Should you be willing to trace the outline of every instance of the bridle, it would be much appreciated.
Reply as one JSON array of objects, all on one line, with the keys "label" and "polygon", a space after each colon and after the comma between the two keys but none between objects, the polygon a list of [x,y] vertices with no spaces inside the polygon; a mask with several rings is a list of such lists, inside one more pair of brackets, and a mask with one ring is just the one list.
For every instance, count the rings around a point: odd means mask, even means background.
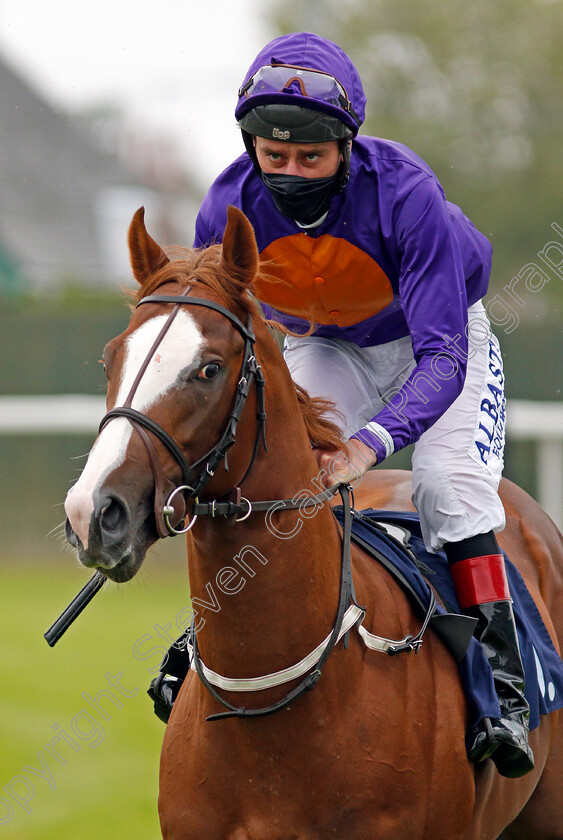
[{"label": "bridle", "polygon": [[[193,667],[206,690],[228,710],[209,716],[206,720],[219,720],[229,717],[257,717],[271,714],[287,706],[303,694],[315,687],[322,674],[323,665],[341,638],[347,647],[349,630],[362,619],[365,611],[355,600],[351,563],[351,528],[353,509],[350,502],[351,488],[345,484],[337,485],[299,502],[292,499],[265,501],[250,501],[241,497],[240,486],[251,471],[261,442],[267,452],[265,429],[265,381],[254,351],[255,340],[250,313],[245,326],[231,311],[209,300],[189,296],[189,292],[178,296],[154,294],[141,299],[136,307],[148,303],[174,304],[173,308],[141,365],[124,404],[108,411],[100,423],[100,432],[113,418],[122,417],[128,419],[147,450],[155,485],[154,507],[158,532],[161,537],[184,533],[192,528],[198,515],[236,517],[233,521],[244,521],[252,512],[276,510],[292,510],[323,506],[338,490],[341,494],[344,512],[342,541],[340,585],[337,612],[333,627],[317,660],[299,683],[280,700],[266,707],[249,709],[235,706],[219,695],[207,677],[199,654],[194,621],[189,631]],[[180,448],[169,434],[152,419],[132,407],[135,392],[153,356],[169,329],[182,305],[202,306],[218,312],[228,319],[242,336],[245,342],[240,376],[231,413],[218,443],[192,464],[188,464]],[[199,503],[198,495],[204,490],[222,461],[227,465],[227,452],[235,442],[238,424],[253,381],[256,389],[257,426],[252,456],[233,498],[232,492],[222,499]],[[423,626],[415,638],[411,635],[397,642],[379,637],[371,637],[384,645],[381,649],[390,654],[408,650],[418,650],[424,633],[435,608],[435,598],[431,601]],[[152,433],[163,443],[180,467],[183,484],[175,486],[164,473],[155,446],[146,431]],[[176,528],[185,515],[185,497],[193,497],[192,517],[188,527]]]},{"label": "bridle", "polygon": [[[103,418],[99,427],[100,432],[108,422],[117,417],[127,418],[142,441],[147,452],[155,484],[154,508],[158,533],[161,538],[184,533],[194,526],[195,514],[186,528],[177,528],[185,514],[185,497],[193,497],[198,503],[198,497],[206,487],[222,461],[228,470],[227,452],[235,442],[238,424],[252,384],[256,383],[257,427],[253,451],[247,470],[238,484],[242,484],[252,468],[261,442],[267,452],[265,428],[265,381],[254,352],[255,338],[252,328],[252,319],[250,313],[245,326],[238,317],[221,305],[205,299],[189,296],[189,289],[187,294],[175,296],[154,294],[141,299],[136,308],[146,303],[174,304],[173,308],[147,354],[139,370],[123,405],[112,408]],[[139,384],[153,356],[183,305],[202,306],[220,313],[230,321],[244,339],[244,347],[240,378],[237,387],[233,407],[225,428],[217,444],[192,464],[188,463],[177,443],[160,425],[146,415],[132,407],[132,402]],[[162,442],[181,469],[183,484],[175,485],[169,480],[161,466],[156,449],[147,431],[151,433]],[[243,517],[250,514],[251,507],[249,502]],[[239,513],[241,508],[239,503],[236,507]]]}]

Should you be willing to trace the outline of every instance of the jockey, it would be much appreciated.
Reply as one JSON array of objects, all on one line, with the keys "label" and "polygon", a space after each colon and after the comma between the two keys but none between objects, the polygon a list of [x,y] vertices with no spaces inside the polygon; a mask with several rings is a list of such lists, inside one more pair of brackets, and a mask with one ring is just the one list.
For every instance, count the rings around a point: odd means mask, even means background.
[{"label": "jockey", "polygon": [[521,776],[533,768],[533,755],[528,743],[529,708],[523,692],[524,676],[503,557],[494,534],[505,526],[505,513],[497,492],[503,464],[505,413],[504,378],[499,343],[492,334],[482,301],[488,287],[491,264],[491,244],[446,196],[432,169],[405,145],[357,134],[364,118],[365,96],[356,67],[336,44],[313,34],[300,32],[276,38],[259,53],[240,87],[235,113],[247,151],[218,176],[202,204],[196,223],[196,248],[222,240],[228,204],[241,208],[253,224],[260,253],[275,280],[258,280],[254,290],[267,316],[292,330],[285,340],[285,358],[293,379],[312,395],[333,400],[348,452],[315,452],[327,486],[359,477],[373,465],[413,442],[413,497],[428,550],[446,553],[462,609],[478,619],[476,633],[492,668],[502,716],[469,735],[468,754],[476,763],[491,757],[502,775]]}]

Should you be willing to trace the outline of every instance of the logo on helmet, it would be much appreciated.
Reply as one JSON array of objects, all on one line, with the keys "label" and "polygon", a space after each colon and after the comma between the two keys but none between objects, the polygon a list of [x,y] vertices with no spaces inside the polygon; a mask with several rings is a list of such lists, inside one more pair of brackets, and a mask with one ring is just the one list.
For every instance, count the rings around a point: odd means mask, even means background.
[{"label": "logo on helmet", "polygon": [[289,130],[282,130],[274,126],[272,133],[273,138],[285,141],[290,139],[291,133]]}]

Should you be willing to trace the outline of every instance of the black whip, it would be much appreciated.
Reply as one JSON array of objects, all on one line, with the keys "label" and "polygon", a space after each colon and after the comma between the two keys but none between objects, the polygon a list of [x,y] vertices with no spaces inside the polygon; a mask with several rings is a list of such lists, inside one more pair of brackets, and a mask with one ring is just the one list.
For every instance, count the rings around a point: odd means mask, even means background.
[{"label": "black whip", "polygon": [[98,570],[85,585],[47,631],[45,632],[44,637],[50,646],[54,646],[57,642],[105,583],[107,577]]}]

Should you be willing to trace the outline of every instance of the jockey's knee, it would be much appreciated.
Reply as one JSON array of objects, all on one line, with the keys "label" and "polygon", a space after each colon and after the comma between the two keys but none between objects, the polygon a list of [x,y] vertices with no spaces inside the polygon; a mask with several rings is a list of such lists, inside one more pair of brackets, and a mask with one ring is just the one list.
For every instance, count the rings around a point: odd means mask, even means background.
[{"label": "jockey's knee", "polygon": [[492,531],[497,532],[505,526],[505,513],[497,491],[497,481],[462,459],[442,460],[436,453],[428,452],[419,453],[415,450],[412,466],[413,503],[420,515],[422,532],[427,549],[436,553],[447,543],[455,543],[467,538]]}]

